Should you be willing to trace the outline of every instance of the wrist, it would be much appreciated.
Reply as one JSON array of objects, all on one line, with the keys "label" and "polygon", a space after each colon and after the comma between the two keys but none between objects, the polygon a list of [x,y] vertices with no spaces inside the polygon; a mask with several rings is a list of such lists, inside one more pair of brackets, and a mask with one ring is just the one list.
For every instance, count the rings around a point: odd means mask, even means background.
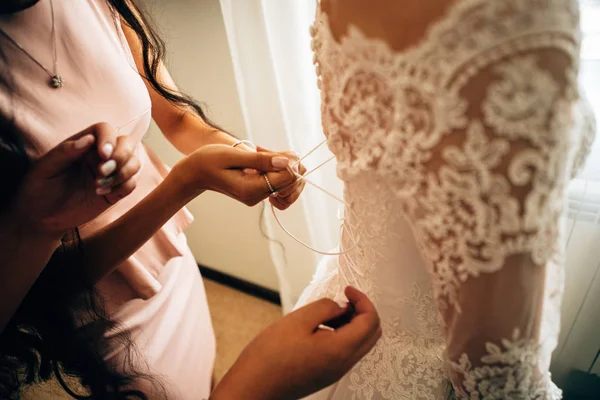
[{"label": "wrist", "polygon": [[44,229],[43,224],[30,222],[29,218],[25,218],[15,208],[10,208],[0,215],[0,224],[1,230],[0,237],[3,244],[8,244],[9,241],[15,242],[13,250],[24,247],[30,249],[35,249],[35,252],[51,254],[60,244],[62,239],[66,232],[55,232]]},{"label": "wrist", "polygon": [[248,140],[238,140],[232,144],[232,147],[237,148],[235,147],[248,151],[256,152],[258,150],[257,149],[256,145],[252,142]]},{"label": "wrist", "polygon": [[207,190],[198,182],[198,178],[193,176],[187,171],[185,167],[178,163],[171,170],[164,180],[162,184],[168,187],[167,191],[172,198],[176,203],[181,203],[182,207],[190,201]]},{"label": "wrist", "polygon": [[27,237],[29,241],[42,245],[47,244],[51,246],[59,244],[61,240],[67,232],[48,229],[48,225],[40,221],[35,221],[30,218],[31,213],[26,210],[21,210],[16,201],[6,209],[0,216],[0,224],[6,232],[12,232],[15,237],[23,238]]}]

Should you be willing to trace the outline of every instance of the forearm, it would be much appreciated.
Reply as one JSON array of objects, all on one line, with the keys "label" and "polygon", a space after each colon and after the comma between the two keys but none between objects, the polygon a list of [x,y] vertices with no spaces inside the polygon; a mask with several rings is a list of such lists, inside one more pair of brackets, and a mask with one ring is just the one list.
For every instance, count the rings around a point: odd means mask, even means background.
[{"label": "forearm", "polygon": [[166,138],[183,154],[188,155],[204,145],[213,144],[224,144],[231,145],[235,143],[237,139],[226,133],[209,125],[199,116],[191,112],[186,112],[182,117],[168,125],[161,128]]},{"label": "forearm", "polygon": [[[264,379],[265,376],[272,376],[276,375],[278,371],[273,370],[266,364],[262,362],[257,364],[256,352],[253,356],[247,351],[256,345],[257,336],[253,342],[248,345],[236,361],[223,377],[212,393],[209,400],[225,400],[234,399],[257,400],[280,400],[291,399],[291,396],[283,396],[283,393],[275,388],[274,381],[268,379]],[[276,347],[271,349],[261,348],[266,352],[264,356],[269,357],[269,352],[277,349]],[[291,386],[288,390],[292,390]]]},{"label": "forearm", "polygon": [[234,378],[235,373],[232,374],[230,370],[224,377],[211,394],[209,400],[227,400],[231,399],[262,400],[269,400],[273,397],[267,395],[264,390],[258,387],[261,383],[257,382],[247,382],[248,378]]},{"label": "forearm", "polygon": [[[158,93],[148,80],[144,80],[152,102],[152,117],[167,139],[182,153],[186,155],[207,144],[232,144],[237,140],[231,136],[213,127],[190,109],[185,109],[169,101]],[[144,71],[143,53],[141,44],[138,36],[126,23],[122,23],[123,31],[130,47],[139,71]],[[179,92],[178,87],[161,61],[158,73],[158,79],[162,85],[175,93]]]},{"label": "forearm", "polygon": [[174,215],[194,197],[198,194],[187,194],[177,182],[170,175],[139,203],[124,215],[98,232],[84,240],[84,264],[87,271],[87,278],[93,283],[105,276],[134,253],[146,242]]},{"label": "forearm", "polygon": [[238,388],[231,387],[225,383],[220,383],[210,395],[209,400],[225,400],[235,398],[241,398],[238,396],[242,394]]},{"label": "forearm", "polygon": [[0,216],[0,251],[3,256],[3,261],[0,266],[0,272],[3,276],[0,280],[0,291],[2,298],[0,309],[0,332],[2,331],[36,280],[47,264],[60,242],[60,236],[46,235],[22,224],[13,212],[6,212]]}]

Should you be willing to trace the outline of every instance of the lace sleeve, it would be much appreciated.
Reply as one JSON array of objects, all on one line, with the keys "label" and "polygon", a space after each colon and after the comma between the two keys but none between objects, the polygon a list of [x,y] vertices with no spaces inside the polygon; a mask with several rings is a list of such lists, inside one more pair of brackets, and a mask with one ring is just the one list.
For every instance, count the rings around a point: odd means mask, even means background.
[{"label": "lace sleeve", "polygon": [[549,398],[548,372],[540,364],[540,337],[547,276],[552,273],[553,263],[559,264],[557,246],[566,185],[572,163],[571,145],[572,107],[577,98],[575,79],[576,59],[568,42],[562,44],[540,34],[535,41],[525,37],[512,38],[497,50],[475,56],[471,61],[474,65],[458,72],[448,88],[465,107],[464,126],[449,130],[430,150],[430,157],[424,165],[426,176],[417,193],[412,216],[422,251],[427,260],[445,326],[449,372],[457,392],[465,397],[493,399],[509,398],[528,399]]},{"label": "lace sleeve", "polygon": [[424,255],[428,259],[445,326],[450,372],[457,391],[465,395],[487,398],[546,398],[547,372],[539,369],[540,334],[547,276],[558,261],[559,228],[567,179],[571,175],[572,155],[570,151],[572,109],[576,96],[574,81],[574,57],[563,48],[551,45],[519,49],[521,38],[511,41],[503,55],[461,76],[457,92],[467,108],[464,129],[455,129],[431,149],[431,158],[427,164],[428,178],[422,186],[413,216]]},{"label": "lace sleeve", "polygon": [[[440,1],[455,8],[449,17],[426,33],[427,37],[416,44],[399,37],[406,25],[372,28],[371,32],[399,54],[393,62],[396,76],[390,78],[404,107],[393,115],[402,132],[395,133],[400,141],[388,141],[386,146],[403,145],[393,152],[386,147],[379,159],[378,168],[394,165],[399,173],[398,189],[422,253],[426,260],[444,325],[449,373],[459,397],[494,399],[543,399],[551,397],[547,368],[540,368],[539,358],[542,315],[549,277],[560,263],[558,243],[564,194],[573,164],[572,109],[578,98],[576,79],[578,54],[577,8],[576,1],[537,1],[463,1]],[[411,29],[419,32],[418,25],[431,23],[416,6],[403,9],[403,19],[415,11]],[[332,15],[363,16],[353,21],[368,34],[370,24],[361,27],[360,18],[376,12],[353,13],[334,9],[336,1],[331,1]],[[369,55],[375,59],[381,54]]]},{"label": "lace sleeve", "polygon": [[472,398],[546,398],[547,372],[539,370],[538,350],[545,291],[546,275],[555,255],[566,180],[569,175],[569,147],[572,105],[576,96],[573,76],[574,58],[567,50],[551,45],[533,45],[521,50],[519,45],[525,38],[513,39],[496,58],[476,57],[472,62],[482,61],[478,67],[459,74],[451,86],[466,107],[464,127],[452,130],[431,147],[429,160],[424,165],[427,177],[420,185],[412,215],[423,253],[429,262],[432,278],[444,321],[450,374],[457,392]]}]

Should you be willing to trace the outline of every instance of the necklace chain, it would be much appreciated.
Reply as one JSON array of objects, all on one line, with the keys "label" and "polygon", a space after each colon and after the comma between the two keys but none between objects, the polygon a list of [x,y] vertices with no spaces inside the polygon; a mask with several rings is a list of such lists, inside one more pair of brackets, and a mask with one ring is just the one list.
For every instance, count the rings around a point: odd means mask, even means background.
[{"label": "necklace chain", "polygon": [[53,4],[53,0],[50,0],[51,16],[51,32],[53,43],[53,61],[54,69],[52,72],[47,68],[30,53],[20,44],[1,28],[0,29],[0,33],[8,40],[41,68],[49,75],[50,79],[49,83],[54,88],[58,88],[62,87],[64,82],[62,77],[58,73],[58,64],[57,43],[55,25],[55,16]]}]

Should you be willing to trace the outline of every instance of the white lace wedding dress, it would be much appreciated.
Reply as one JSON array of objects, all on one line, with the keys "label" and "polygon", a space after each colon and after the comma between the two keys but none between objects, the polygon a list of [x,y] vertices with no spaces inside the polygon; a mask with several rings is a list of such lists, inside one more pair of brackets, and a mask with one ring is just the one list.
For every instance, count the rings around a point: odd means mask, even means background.
[{"label": "white lace wedding dress", "polygon": [[558,399],[562,392],[552,383],[548,369],[558,336],[563,276],[561,216],[568,182],[582,164],[593,140],[594,122],[578,92],[579,18],[577,0],[463,0],[454,2],[439,19],[428,21],[425,35],[405,49],[394,51],[385,38],[373,38],[352,24],[339,39],[331,30],[329,16],[321,9],[311,30],[322,97],[323,127],[338,164],[338,174],[345,184],[346,211],[341,249],[347,254],[324,259],[298,305],[323,297],[342,300],[346,284],[358,286],[374,300],[382,320],[383,336],[375,349],[335,385],[315,395],[310,399],[445,399],[452,389],[456,397],[475,399]]}]

